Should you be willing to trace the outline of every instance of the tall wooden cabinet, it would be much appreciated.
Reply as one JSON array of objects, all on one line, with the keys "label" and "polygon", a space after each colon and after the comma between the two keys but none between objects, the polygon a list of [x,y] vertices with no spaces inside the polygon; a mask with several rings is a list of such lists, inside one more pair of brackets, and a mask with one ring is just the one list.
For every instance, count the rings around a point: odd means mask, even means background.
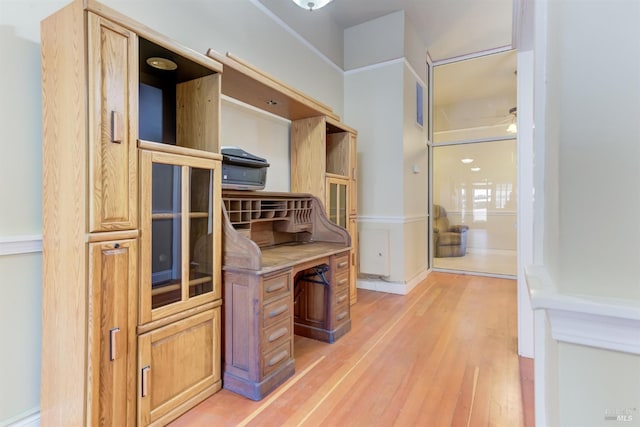
[{"label": "tall wooden cabinet", "polygon": [[352,247],[350,255],[350,303],[354,304],[357,300],[358,243],[357,224],[357,132],[329,116],[320,116],[292,121],[291,128],[291,190],[295,192],[308,192],[323,200],[329,219],[348,230],[351,236]]},{"label": "tall wooden cabinet", "polygon": [[[47,426],[121,426],[164,424],[220,388],[220,184],[219,124],[220,64],[181,46],[95,1],[77,0],[42,21],[43,171],[43,288],[41,423]],[[153,161],[176,166],[180,170],[169,177],[158,173],[160,185],[154,185]],[[180,205],[179,210],[154,210],[155,199]]]}]

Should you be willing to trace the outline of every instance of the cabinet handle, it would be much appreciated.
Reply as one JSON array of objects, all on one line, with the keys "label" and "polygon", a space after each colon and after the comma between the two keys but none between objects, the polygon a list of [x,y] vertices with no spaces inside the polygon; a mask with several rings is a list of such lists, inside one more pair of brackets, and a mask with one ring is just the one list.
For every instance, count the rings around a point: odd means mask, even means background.
[{"label": "cabinet handle", "polygon": [[344,268],[348,263],[348,261],[343,261],[339,263],[338,264],[337,268]]},{"label": "cabinet handle", "polygon": [[340,286],[346,283],[349,280],[346,278],[342,278],[344,279],[339,280],[338,285]]},{"label": "cabinet handle", "polygon": [[288,330],[286,327],[282,327],[274,332],[268,337],[268,341],[271,342],[272,342],[278,339],[287,334]]},{"label": "cabinet handle", "polygon": [[269,293],[275,292],[284,288],[285,288],[286,284],[285,282],[281,282],[274,284],[266,288],[266,292]]},{"label": "cabinet handle", "polygon": [[283,313],[288,310],[288,305],[285,304],[269,312],[269,318],[272,318],[277,316]]},{"label": "cabinet handle", "polygon": [[121,113],[115,111],[111,111],[111,142],[116,143],[121,143],[123,138],[123,122]]},{"label": "cabinet handle", "polygon": [[117,336],[120,331],[120,328],[116,327],[115,327],[110,330],[109,335],[110,333],[110,360],[113,361],[117,358]]},{"label": "cabinet handle", "polygon": [[339,297],[338,300],[338,304],[339,304],[346,300],[347,296],[345,295],[343,295]]},{"label": "cabinet handle", "polygon": [[345,311],[343,312],[339,314],[338,313],[337,320],[339,321],[345,318],[346,316],[347,318],[347,312]]},{"label": "cabinet handle", "polygon": [[288,354],[287,350],[283,350],[277,354],[270,359],[268,363],[269,367],[273,366],[283,360]]},{"label": "cabinet handle", "polygon": [[150,377],[149,379],[149,376],[151,368],[149,364],[143,368],[142,369],[141,390],[141,397],[146,397],[148,394]]}]

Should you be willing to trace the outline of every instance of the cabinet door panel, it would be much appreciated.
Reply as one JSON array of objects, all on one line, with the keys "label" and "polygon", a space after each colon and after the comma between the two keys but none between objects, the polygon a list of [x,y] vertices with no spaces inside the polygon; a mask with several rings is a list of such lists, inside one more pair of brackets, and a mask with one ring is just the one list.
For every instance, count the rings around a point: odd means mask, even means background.
[{"label": "cabinet door panel", "polygon": [[358,232],[357,223],[356,219],[352,218],[349,221],[349,225],[348,230],[350,234],[351,238],[351,244],[352,248],[350,252],[350,293],[350,304],[355,304],[357,301],[357,287],[358,265],[358,252],[359,248],[358,241]]},{"label": "cabinet door panel", "polygon": [[132,240],[89,244],[91,277],[89,282],[90,300],[89,304],[91,353],[100,356],[90,359],[91,392],[89,399],[88,426],[135,425],[135,405],[131,402],[135,392],[135,317],[137,244],[133,239]]},{"label": "cabinet door panel", "polygon": [[350,169],[349,202],[349,206],[350,216],[357,216],[357,140],[356,135],[350,134],[350,153],[349,157]]},{"label": "cabinet door panel", "polygon": [[219,208],[220,192],[220,175],[219,161],[143,150],[140,155],[141,195],[141,236],[140,323],[146,323],[157,320],[221,297],[220,256],[221,244],[220,229],[221,213]]},{"label": "cabinet door panel", "polygon": [[326,180],[327,193],[326,191],[325,203],[328,219],[340,226],[345,228],[347,227],[348,209],[349,211],[348,204],[349,197],[347,193],[349,186],[349,179],[341,178],[328,177]]},{"label": "cabinet door panel", "polygon": [[88,17],[89,37],[88,75],[89,87],[94,89],[89,92],[89,203],[90,217],[89,232],[100,231],[131,229],[136,227],[137,219],[137,153],[136,149],[137,121],[134,117],[137,113],[137,79],[134,71],[137,64],[136,36],[124,28],[90,13]]},{"label": "cabinet door panel", "polygon": [[140,426],[152,423],[164,424],[174,418],[190,406],[197,404],[203,396],[210,395],[221,388],[220,316],[221,308],[216,308],[165,326],[140,336],[138,340],[139,354],[139,392],[138,406]]}]

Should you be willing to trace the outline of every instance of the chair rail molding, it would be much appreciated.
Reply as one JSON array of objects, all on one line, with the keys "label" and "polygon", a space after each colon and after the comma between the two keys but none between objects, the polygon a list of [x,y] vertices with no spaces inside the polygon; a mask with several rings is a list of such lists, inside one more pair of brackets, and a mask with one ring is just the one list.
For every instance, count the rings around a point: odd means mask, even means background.
[{"label": "chair rail molding", "polygon": [[393,224],[406,224],[416,222],[420,222],[428,220],[428,215],[419,215],[397,216],[386,216],[364,215],[359,215],[357,218],[358,223],[370,223]]},{"label": "chair rail molding", "polygon": [[0,256],[3,256],[42,252],[42,235],[17,235],[13,236],[0,237]]},{"label": "chair rail molding", "polygon": [[558,292],[552,280],[543,266],[531,266],[524,269],[533,310],[546,310],[551,328],[551,335],[555,340],[570,343],[640,355],[640,302],[636,302],[617,298],[610,298],[587,295],[564,294]]}]

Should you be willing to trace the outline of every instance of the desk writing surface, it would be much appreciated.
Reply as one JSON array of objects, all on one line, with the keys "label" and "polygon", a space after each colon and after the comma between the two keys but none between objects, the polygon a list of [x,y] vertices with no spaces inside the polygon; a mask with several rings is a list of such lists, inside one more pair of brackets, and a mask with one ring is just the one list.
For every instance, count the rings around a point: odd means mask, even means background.
[{"label": "desk writing surface", "polygon": [[310,242],[308,243],[293,243],[261,248],[262,256],[262,265],[261,274],[307,262],[319,258],[342,252],[351,248],[341,243],[317,242]]}]

